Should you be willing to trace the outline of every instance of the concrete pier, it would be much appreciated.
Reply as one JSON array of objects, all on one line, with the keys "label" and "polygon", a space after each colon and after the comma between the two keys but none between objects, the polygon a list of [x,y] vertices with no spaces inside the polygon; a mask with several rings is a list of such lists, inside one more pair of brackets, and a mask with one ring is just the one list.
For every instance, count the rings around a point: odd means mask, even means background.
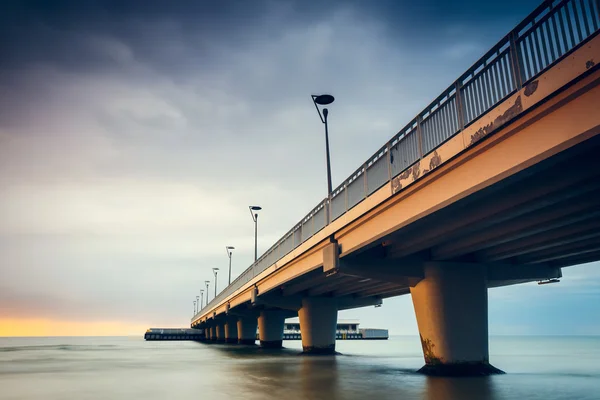
[{"label": "concrete pier", "polygon": [[233,318],[229,317],[226,321],[224,327],[225,341],[228,343],[238,343],[238,335],[237,318]]},{"label": "concrete pier", "polygon": [[262,310],[258,319],[259,338],[261,347],[268,348],[281,348],[282,346],[285,316],[281,310]]},{"label": "concrete pier", "polygon": [[210,340],[213,341],[217,341],[216,325],[213,324],[208,328],[210,336]]},{"label": "concrete pier", "polygon": [[217,342],[225,342],[226,339],[225,334],[225,324],[223,321],[219,321],[216,325],[216,338]]},{"label": "concrete pier", "polygon": [[302,299],[302,307],[298,312],[300,324],[300,328],[302,332],[301,338],[304,353],[309,354],[335,354],[336,329],[337,325],[337,306],[335,299],[327,298],[312,297]]},{"label": "concrete pier", "polygon": [[488,375],[503,372],[489,364],[488,335],[488,315],[487,286],[484,266],[475,264],[439,263],[427,263],[424,267],[424,279],[410,289],[412,297],[426,365],[419,371],[426,374],[449,376]]},{"label": "concrete pier", "polygon": [[246,345],[254,345],[256,341],[256,334],[258,322],[256,317],[239,317],[237,321],[238,343]]}]

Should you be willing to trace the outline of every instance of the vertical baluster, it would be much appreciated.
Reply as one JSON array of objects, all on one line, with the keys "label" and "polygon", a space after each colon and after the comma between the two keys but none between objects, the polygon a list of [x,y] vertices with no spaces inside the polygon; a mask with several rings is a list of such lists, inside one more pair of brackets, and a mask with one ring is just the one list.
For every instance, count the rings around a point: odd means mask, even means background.
[{"label": "vertical baluster", "polygon": [[363,198],[364,200],[367,196],[368,192],[368,188],[367,169],[367,163],[365,163],[362,168],[364,177],[363,179],[364,183],[363,188]]},{"label": "vertical baluster", "polygon": [[541,40],[542,48],[542,53],[545,59],[545,63],[544,68],[545,68],[550,64],[551,64],[553,60],[551,59],[546,43],[547,40],[546,35],[546,27],[550,28],[548,27],[549,21],[550,20],[546,20],[539,28],[539,35]]},{"label": "vertical baluster", "polygon": [[572,13],[569,7],[569,3],[565,3],[564,9],[568,30],[569,36],[571,40],[571,44],[567,47],[567,51],[568,51],[575,46],[576,42],[575,40],[573,26],[572,28],[571,15]]},{"label": "vertical baluster", "polygon": [[598,19],[600,19],[600,2],[599,0],[595,0],[596,5],[595,3],[594,5],[594,0],[588,0],[588,3],[590,11],[590,16],[592,21],[592,25],[593,31],[591,32],[595,32],[598,28]]},{"label": "vertical baluster", "polygon": [[582,41],[584,37],[582,33],[578,9],[576,0],[572,0],[573,14],[573,18],[575,26],[577,31],[578,37],[577,43],[581,42]]},{"label": "vertical baluster", "polygon": [[388,178],[387,182],[390,182],[392,178],[392,169],[391,150],[391,144],[389,141],[386,145],[387,153],[386,158],[387,156],[387,162]]}]

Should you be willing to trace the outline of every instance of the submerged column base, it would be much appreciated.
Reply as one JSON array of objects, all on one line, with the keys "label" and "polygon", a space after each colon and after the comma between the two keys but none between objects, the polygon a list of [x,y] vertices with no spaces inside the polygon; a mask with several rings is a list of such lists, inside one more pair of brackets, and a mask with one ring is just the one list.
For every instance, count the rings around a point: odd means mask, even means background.
[{"label": "submerged column base", "polygon": [[308,355],[334,355],[339,354],[335,349],[335,344],[333,344],[325,347],[307,346],[303,346],[303,353],[301,354]]},{"label": "submerged column base", "polygon": [[266,341],[261,340],[260,342],[260,346],[263,348],[272,349],[279,349],[283,347],[282,344],[282,340],[278,340]]},{"label": "submerged column base", "polygon": [[459,377],[474,376],[486,376],[498,374],[504,374],[505,372],[495,367],[488,363],[480,362],[467,362],[463,363],[441,364],[433,364],[425,365],[416,372],[431,376]]}]

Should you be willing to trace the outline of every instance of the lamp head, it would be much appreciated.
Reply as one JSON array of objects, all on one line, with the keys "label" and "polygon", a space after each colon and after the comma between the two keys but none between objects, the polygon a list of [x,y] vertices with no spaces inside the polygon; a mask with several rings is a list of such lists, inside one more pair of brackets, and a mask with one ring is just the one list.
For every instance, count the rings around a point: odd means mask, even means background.
[{"label": "lamp head", "polygon": [[259,206],[250,206],[250,209],[254,211],[260,211],[262,208]]},{"label": "lamp head", "polygon": [[315,103],[323,106],[328,105],[334,102],[334,100],[335,100],[333,96],[328,94],[323,94],[321,95],[313,96],[313,100]]}]

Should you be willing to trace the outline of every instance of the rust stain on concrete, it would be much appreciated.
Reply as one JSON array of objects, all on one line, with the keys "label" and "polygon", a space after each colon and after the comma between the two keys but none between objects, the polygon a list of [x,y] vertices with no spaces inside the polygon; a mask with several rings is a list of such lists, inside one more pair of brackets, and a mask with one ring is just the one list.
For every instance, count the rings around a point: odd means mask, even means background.
[{"label": "rust stain on concrete", "polygon": [[429,170],[432,170],[438,166],[442,163],[442,160],[437,151],[434,151],[434,153],[430,161],[429,166]]},{"label": "rust stain on concrete", "polygon": [[401,189],[402,189],[402,185],[400,182],[400,181],[399,177],[396,177],[396,178],[392,180],[392,193],[395,193]]},{"label": "rust stain on concrete", "polygon": [[523,108],[522,105],[521,96],[518,96],[513,105],[509,108],[501,115],[489,124],[481,128],[474,133],[471,137],[471,141],[469,146],[471,146],[492,132],[500,126],[504,124],[522,112]]},{"label": "rust stain on concrete", "polygon": [[595,61],[594,63],[593,59],[591,59],[586,62],[586,69],[589,69],[595,66]]},{"label": "rust stain on concrete", "polygon": [[530,82],[525,88],[524,92],[525,96],[529,97],[530,96],[537,90],[538,86],[538,80],[537,80]]},{"label": "rust stain on concrete", "polygon": [[420,174],[420,160],[413,165],[412,169],[412,173],[413,181],[415,181],[419,178]]}]

